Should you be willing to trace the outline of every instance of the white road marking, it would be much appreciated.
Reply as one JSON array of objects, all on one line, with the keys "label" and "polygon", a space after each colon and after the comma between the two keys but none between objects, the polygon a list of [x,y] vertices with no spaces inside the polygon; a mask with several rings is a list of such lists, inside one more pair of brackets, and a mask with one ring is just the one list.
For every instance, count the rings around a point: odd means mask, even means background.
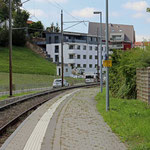
[{"label": "white road marking", "polygon": [[38,122],[34,129],[25,146],[23,150],[39,150],[41,149],[41,145],[43,141],[48,125],[54,113],[59,105],[69,96],[73,94],[78,91],[80,90],[77,90],[71,93],[67,94],[54,103],[41,118]]}]

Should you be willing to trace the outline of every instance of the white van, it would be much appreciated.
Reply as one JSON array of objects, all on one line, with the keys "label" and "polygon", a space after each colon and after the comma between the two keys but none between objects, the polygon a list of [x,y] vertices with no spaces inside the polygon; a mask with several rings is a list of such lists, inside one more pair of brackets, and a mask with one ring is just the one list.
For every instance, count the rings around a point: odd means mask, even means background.
[{"label": "white van", "polygon": [[96,82],[96,78],[95,74],[85,74],[85,83],[92,83]]}]

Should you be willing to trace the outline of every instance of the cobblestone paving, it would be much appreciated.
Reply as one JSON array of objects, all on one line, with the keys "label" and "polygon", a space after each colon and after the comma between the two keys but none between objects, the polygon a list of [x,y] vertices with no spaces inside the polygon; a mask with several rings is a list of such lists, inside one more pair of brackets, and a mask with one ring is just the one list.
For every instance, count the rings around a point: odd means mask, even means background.
[{"label": "cobblestone paving", "polygon": [[61,150],[125,150],[126,148],[124,144],[120,142],[118,138],[111,130],[108,126],[103,120],[103,119],[96,109],[96,103],[94,99],[94,98],[98,92],[99,89],[95,88],[86,89],[82,90],[73,96],[64,113],[64,116],[62,122],[61,128],[60,147]]}]

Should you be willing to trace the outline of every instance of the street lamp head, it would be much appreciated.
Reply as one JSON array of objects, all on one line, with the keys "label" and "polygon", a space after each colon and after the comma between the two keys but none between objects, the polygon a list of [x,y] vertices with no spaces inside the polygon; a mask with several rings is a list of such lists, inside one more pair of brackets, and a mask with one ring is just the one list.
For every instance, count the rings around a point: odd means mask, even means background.
[{"label": "street lamp head", "polygon": [[95,11],[95,12],[92,13],[94,14],[99,14],[103,13],[99,11]]}]

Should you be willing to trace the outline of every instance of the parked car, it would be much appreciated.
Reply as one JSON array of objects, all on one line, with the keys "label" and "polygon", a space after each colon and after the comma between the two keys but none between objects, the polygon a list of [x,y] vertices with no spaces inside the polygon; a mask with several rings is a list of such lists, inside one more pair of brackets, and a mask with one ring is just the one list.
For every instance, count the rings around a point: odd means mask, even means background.
[{"label": "parked car", "polygon": [[[62,86],[62,79],[55,79],[53,82],[53,88],[57,88]],[[63,86],[67,87],[68,85],[69,87],[69,83],[65,80],[63,80]]]}]

